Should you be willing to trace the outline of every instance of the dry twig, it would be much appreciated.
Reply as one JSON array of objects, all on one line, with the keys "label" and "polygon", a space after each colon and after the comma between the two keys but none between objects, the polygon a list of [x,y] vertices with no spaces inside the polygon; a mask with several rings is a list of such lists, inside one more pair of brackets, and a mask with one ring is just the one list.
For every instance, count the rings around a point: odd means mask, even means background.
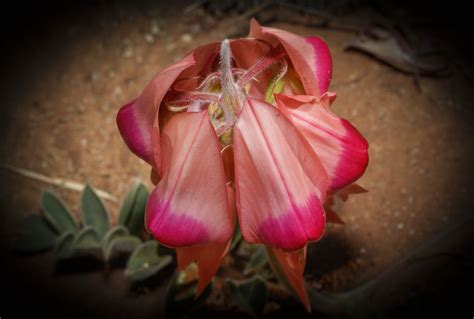
[{"label": "dry twig", "polygon": [[[5,169],[20,175],[23,176],[52,185],[75,191],[81,192],[84,190],[85,184],[73,181],[60,178],[54,178],[44,175],[28,170],[8,165],[2,165],[1,168]],[[98,196],[104,199],[115,203],[119,203],[119,199],[115,196],[103,190],[98,189],[94,188]]]}]

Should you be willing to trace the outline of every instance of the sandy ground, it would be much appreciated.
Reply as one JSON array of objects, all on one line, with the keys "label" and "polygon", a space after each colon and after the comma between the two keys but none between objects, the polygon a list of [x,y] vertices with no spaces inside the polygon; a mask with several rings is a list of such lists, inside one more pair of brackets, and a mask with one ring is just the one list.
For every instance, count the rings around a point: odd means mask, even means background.
[{"label": "sandy ground", "polygon": [[[474,173],[471,167],[474,157],[472,145],[473,128],[472,103],[474,92],[463,73],[456,70],[447,78],[421,78],[422,93],[418,92],[411,77],[356,52],[346,52],[343,48],[352,35],[338,31],[299,27],[276,22],[273,26],[304,35],[319,35],[327,41],[333,55],[334,73],[331,89],[339,94],[332,110],[351,121],[365,136],[370,144],[370,163],[366,173],[358,182],[369,190],[367,194],[351,197],[340,213],[347,225],[330,225],[324,239],[310,249],[306,277],[314,288],[331,291],[342,291],[370,279],[398,260],[410,250],[439,232],[473,208],[472,190]],[[134,10],[99,10],[89,16],[87,24],[81,16],[63,22],[63,28],[57,28],[42,38],[25,39],[28,49],[12,58],[6,73],[8,81],[4,85],[6,96],[1,112],[1,126],[0,163],[28,169],[45,175],[89,183],[120,197],[136,177],[148,183],[149,167],[128,151],[121,139],[115,124],[115,115],[120,106],[135,97],[157,71],[178,59],[195,46],[226,37],[226,31],[212,25],[215,19],[198,10],[178,17],[175,9],[159,7],[154,11]],[[161,289],[139,297],[129,292],[120,272],[116,272],[106,281],[100,273],[54,277],[54,262],[51,256],[11,258],[5,249],[2,258],[8,275],[7,284],[39,291],[40,299],[64,291],[59,301],[69,304],[79,303],[84,311],[92,310],[99,314],[109,308],[114,309],[106,313],[116,318],[125,318],[137,311],[150,318],[158,312]],[[39,212],[38,199],[45,185],[0,169],[1,183],[0,203],[2,210],[0,221],[2,244],[7,248],[11,243],[15,226],[27,214]],[[55,188],[78,214],[79,193]],[[115,223],[118,206],[113,203],[107,203]]]}]

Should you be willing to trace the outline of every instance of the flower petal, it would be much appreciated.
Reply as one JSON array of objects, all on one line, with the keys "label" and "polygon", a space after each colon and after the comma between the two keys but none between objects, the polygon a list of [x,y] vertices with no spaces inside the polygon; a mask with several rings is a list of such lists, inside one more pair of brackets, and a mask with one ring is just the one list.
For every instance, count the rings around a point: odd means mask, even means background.
[{"label": "flower petal", "polygon": [[178,247],[216,243],[227,243],[232,234],[234,223],[234,215],[228,202],[225,171],[220,152],[221,147],[209,119],[207,111],[195,113],[191,112],[181,113],[174,116],[165,127],[162,133],[162,164],[165,173],[148,200],[146,211],[146,222],[148,230],[163,244],[172,247]]},{"label": "flower petal", "polygon": [[304,282],[304,277],[303,277],[306,260],[306,246],[303,248],[296,251],[286,252],[277,248],[273,248],[266,246],[271,266],[281,283],[297,296],[298,296],[308,312],[311,312],[311,308]]},{"label": "flower petal", "polygon": [[279,43],[283,46],[292,62],[295,69],[298,74],[307,94],[310,95],[319,96],[327,91],[332,75],[332,62],[330,52],[325,42],[321,39],[317,37],[301,37],[287,31],[266,27],[261,27],[255,19],[252,19],[251,23],[249,36],[264,40],[274,45]]},{"label": "flower petal", "polygon": [[286,250],[294,250],[304,247],[308,241],[318,240],[324,232],[325,217],[322,206],[326,193],[328,180],[327,175],[320,161],[308,143],[297,129],[275,106],[253,99],[248,99],[234,128],[233,144],[234,152],[236,200],[242,234],[245,240],[254,243],[263,243]]},{"label": "flower petal", "polygon": [[324,204],[324,208],[326,215],[326,219],[328,223],[345,224],[343,220],[339,217],[333,209],[334,201],[334,194],[333,196],[329,196]]},{"label": "flower petal", "polygon": [[[169,88],[179,75],[187,68],[191,66],[195,63],[193,55],[190,54],[179,62],[165,69],[156,75],[149,83],[138,97],[121,108],[117,115],[117,124],[122,137],[131,151],[154,167],[160,170],[159,149],[159,130],[157,120],[157,114],[161,101]],[[157,145],[153,146],[152,139],[157,141]],[[158,160],[154,156],[154,151],[157,156]],[[153,139],[152,135],[155,135]]]},{"label": "flower petal", "polygon": [[176,248],[178,267],[178,271],[181,271],[185,268],[192,262],[196,261],[199,269],[199,281],[196,290],[196,298],[200,295],[218,270],[223,259],[227,253],[230,246],[230,240],[226,243],[214,243],[189,247]]},{"label": "flower petal", "polygon": [[316,77],[318,81],[318,86],[320,95],[324,94],[328,90],[332,76],[332,60],[330,52],[328,46],[321,38],[314,36],[305,37],[306,42],[312,45],[313,49],[313,62],[314,70]]},{"label": "flower petal", "polygon": [[335,191],[348,185],[355,181],[364,173],[368,163],[368,144],[364,137],[346,120],[339,117],[330,111],[329,106],[335,98],[335,93],[326,93],[320,98],[316,98],[312,96],[291,96],[280,94],[276,96],[277,105],[282,112],[288,114],[295,125],[308,141],[321,160],[329,176],[330,184],[330,191]]}]

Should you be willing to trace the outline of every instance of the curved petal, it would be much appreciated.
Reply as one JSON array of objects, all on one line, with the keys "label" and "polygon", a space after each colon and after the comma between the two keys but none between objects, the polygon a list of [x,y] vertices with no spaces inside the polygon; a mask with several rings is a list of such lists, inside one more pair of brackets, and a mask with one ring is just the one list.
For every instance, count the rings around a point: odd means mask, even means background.
[{"label": "curved petal", "polygon": [[307,249],[306,246],[304,248],[291,252],[286,252],[276,248],[266,247],[271,266],[281,283],[301,300],[308,312],[311,312],[311,308],[305,286],[305,282],[303,277],[306,260],[306,253]]},{"label": "curved petal", "polygon": [[365,171],[368,164],[368,144],[364,137],[346,120],[339,117],[330,111],[329,106],[335,98],[335,93],[326,93],[319,99],[312,96],[300,96],[276,95],[277,104],[281,111],[288,114],[295,125],[311,145],[321,160],[328,174],[330,182],[330,191],[335,191],[352,183],[360,177]]},{"label": "curved petal", "polygon": [[251,23],[249,36],[259,39],[262,39],[274,45],[281,43],[293,64],[295,70],[298,74],[305,90],[306,94],[310,95],[319,96],[327,91],[332,75],[332,62],[330,52],[327,46],[323,40],[317,37],[301,37],[287,31],[266,27],[261,27],[255,19],[252,19]]},{"label": "curved petal", "polygon": [[276,107],[254,99],[248,99],[234,128],[233,145],[234,153],[236,200],[242,234],[247,241],[255,243],[263,243],[286,250],[294,250],[304,247],[308,241],[318,240],[324,232],[325,217],[322,206],[327,190],[327,175],[320,161],[308,143],[295,127]]},{"label": "curved petal", "polygon": [[[160,170],[159,149],[159,130],[157,120],[157,112],[163,98],[169,88],[180,74],[186,69],[195,63],[193,55],[191,54],[179,62],[165,69],[156,75],[149,83],[138,97],[121,108],[117,115],[117,124],[122,137],[131,151],[154,167]],[[152,143],[152,139],[157,142]]]},{"label": "curved petal", "polygon": [[196,113],[188,112],[175,115],[165,127],[162,133],[162,164],[165,173],[160,181],[151,194],[146,207],[146,222],[148,230],[163,244],[172,247],[178,247],[207,244],[227,243],[232,234],[234,223],[234,216],[228,202],[225,171],[220,152],[220,145],[210,122],[207,111]]},{"label": "curved petal", "polygon": [[312,56],[315,75],[318,80],[318,86],[320,95],[324,94],[328,90],[332,76],[332,60],[328,45],[320,38],[315,36],[309,36],[305,38],[306,42],[312,45],[313,49],[313,56]]}]

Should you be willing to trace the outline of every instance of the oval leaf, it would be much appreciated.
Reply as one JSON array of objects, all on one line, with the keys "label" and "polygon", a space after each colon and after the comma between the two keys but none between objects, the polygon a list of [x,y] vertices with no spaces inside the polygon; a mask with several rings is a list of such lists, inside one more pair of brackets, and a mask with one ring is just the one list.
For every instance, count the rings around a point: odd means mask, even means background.
[{"label": "oval leaf", "polygon": [[237,282],[232,280],[227,280],[227,285],[234,302],[238,305],[240,309],[249,314],[255,317],[259,317],[262,312],[267,300],[267,292],[265,282],[260,276],[256,276],[251,279],[246,281]]},{"label": "oval leaf", "polygon": [[110,243],[105,253],[105,260],[110,260],[115,257],[124,254],[128,254],[132,253],[137,246],[141,244],[141,240],[137,237],[128,235],[130,236],[125,236],[115,237]]},{"label": "oval leaf", "polygon": [[124,227],[119,225],[114,227],[107,232],[102,241],[102,248],[104,256],[105,257],[107,251],[110,244],[115,238],[129,235],[129,234],[128,230]]},{"label": "oval leaf", "polygon": [[37,215],[30,215],[23,220],[20,225],[17,232],[18,233],[18,237],[14,245],[14,249],[19,252],[26,253],[31,253],[51,249],[55,246],[57,235],[48,223],[41,217]]},{"label": "oval leaf", "polygon": [[100,239],[104,236],[107,231],[109,224],[109,219],[108,214],[103,204],[97,195],[89,185],[86,185],[82,196],[81,205],[82,220],[84,224],[93,227],[97,232]]},{"label": "oval leaf", "polygon": [[172,256],[158,256],[158,245],[156,241],[152,240],[144,243],[138,246],[132,254],[129,259],[127,265],[126,274],[131,280],[136,281],[141,281],[146,279],[154,275],[164,268],[170,264],[172,260]]},{"label": "oval leaf", "polygon": [[149,196],[149,192],[146,187],[141,183],[138,188],[137,192],[132,211],[126,225],[130,232],[130,233],[138,236],[144,232],[145,228],[144,224],[145,222],[145,210],[147,201]]},{"label": "oval leaf", "polygon": [[57,243],[55,247],[55,253],[57,258],[60,259],[64,259],[69,258],[73,256],[73,252],[74,234],[72,233],[65,233],[59,237]]},{"label": "oval leaf", "polygon": [[100,242],[99,235],[95,229],[90,226],[87,226],[79,232],[76,236],[73,245],[74,252],[80,254],[95,254],[99,251],[100,247]]},{"label": "oval leaf", "polygon": [[135,185],[129,192],[126,196],[120,211],[120,215],[119,224],[126,226],[129,230],[131,234],[139,236],[144,230],[144,217],[146,205],[147,200],[149,196],[149,193],[147,189],[144,185],[140,183]]},{"label": "oval leaf", "polygon": [[57,231],[62,234],[64,233],[77,231],[77,225],[69,211],[63,202],[53,193],[48,191],[44,191],[41,197],[41,208],[44,213],[46,218]]},{"label": "oval leaf", "polygon": [[129,218],[132,211],[136,196],[140,183],[135,183],[126,195],[122,203],[122,205],[120,209],[119,218],[119,225],[121,225],[125,226]]}]

